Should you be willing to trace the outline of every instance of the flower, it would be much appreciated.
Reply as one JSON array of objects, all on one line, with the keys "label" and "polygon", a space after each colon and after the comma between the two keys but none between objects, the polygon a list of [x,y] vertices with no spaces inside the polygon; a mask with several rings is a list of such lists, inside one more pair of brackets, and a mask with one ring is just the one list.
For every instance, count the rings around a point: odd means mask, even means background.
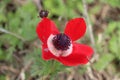
[{"label": "flower", "polygon": [[81,64],[85,64],[89,62],[89,60],[91,57],[93,53],[93,49],[89,46],[82,44],[76,43],[75,41],[82,37],[85,34],[86,30],[86,24],[83,18],[79,18],[71,19],[66,25],[66,27],[64,33],[60,33],[56,27],[56,26],[53,21],[45,17],[43,17],[41,21],[38,24],[36,30],[38,36],[42,42],[43,43],[42,46],[42,58],[45,60],[55,59],[56,60],[67,66],[76,66]]}]

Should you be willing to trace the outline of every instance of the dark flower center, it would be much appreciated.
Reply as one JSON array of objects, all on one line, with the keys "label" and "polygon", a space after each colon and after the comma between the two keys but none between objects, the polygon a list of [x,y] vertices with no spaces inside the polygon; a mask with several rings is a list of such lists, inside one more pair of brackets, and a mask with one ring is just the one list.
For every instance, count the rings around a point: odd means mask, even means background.
[{"label": "dark flower center", "polygon": [[71,45],[70,38],[68,36],[62,33],[58,34],[53,38],[53,41],[52,39],[53,44],[57,50],[65,50],[69,49],[70,43]]}]

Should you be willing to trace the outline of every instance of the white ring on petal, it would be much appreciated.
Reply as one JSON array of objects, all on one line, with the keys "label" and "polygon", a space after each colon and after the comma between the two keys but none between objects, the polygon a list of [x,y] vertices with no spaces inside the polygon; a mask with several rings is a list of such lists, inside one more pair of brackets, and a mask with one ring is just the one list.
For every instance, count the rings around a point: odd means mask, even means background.
[{"label": "white ring on petal", "polygon": [[47,41],[47,45],[50,52],[57,57],[61,56],[65,57],[71,54],[72,53],[73,47],[72,43],[70,44],[69,49],[62,51],[64,50],[57,50],[54,46],[52,41],[54,37],[55,36],[57,36],[52,34],[51,34],[48,39]]}]

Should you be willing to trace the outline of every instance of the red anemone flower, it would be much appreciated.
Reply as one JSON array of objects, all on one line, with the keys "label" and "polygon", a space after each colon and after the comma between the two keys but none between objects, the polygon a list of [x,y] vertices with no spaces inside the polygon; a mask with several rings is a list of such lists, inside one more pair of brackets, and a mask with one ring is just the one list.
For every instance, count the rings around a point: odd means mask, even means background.
[{"label": "red anemone flower", "polygon": [[36,31],[38,35],[38,36],[42,42],[43,43],[42,46],[42,58],[45,60],[55,59],[56,60],[67,66],[76,66],[80,64],[86,64],[89,60],[91,57],[93,53],[93,49],[90,47],[86,45],[82,44],[80,44],[73,41],[75,41],[82,37],[85,34],[86,30],[86,24],[83,18],[76,18],[69,21],[66,25],[66,27],[64,33],[60,33],[56,27],[56,26],[53,21],[45,17],[38,23],[36,30]]}]

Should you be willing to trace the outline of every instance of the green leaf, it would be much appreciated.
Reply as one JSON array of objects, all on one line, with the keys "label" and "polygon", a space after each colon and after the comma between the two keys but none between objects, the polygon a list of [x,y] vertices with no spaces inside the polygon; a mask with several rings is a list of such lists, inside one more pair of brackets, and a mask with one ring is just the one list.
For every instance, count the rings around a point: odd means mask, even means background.
[{"label": "green leaf", "polygon": [[3,53],[5,52],[1,49],[0,50],[0,60],[5,60],[6,56],[7,55]]},{"label": "green leaf", "polygon": [[109,28],[108,31],[109,35],[111,38],[108,43],[109,46],[108,47],[111,52],[111,53],[115,55],[117,59],[120,59],[120,53],[119,55],[120,50],[119,47],[120,49],[120,25],[119,27],[120,23],[118,22],[113,22],[109,23],[113,26],[107,27]]},{"label": "green leaf", "polygon": [[7,20],[4,14],[0,13],[0,22],[6,22]]},{"label": "green leaf", "polygon": [[116,54],[120,52],[118,52],[119,48],[118,45],[119,43],[117,41],[118,38],[115,36],[113,36],[109,42],[109,47],[110,51]]},{"label": "green leaf", "polygon": [[23,23],[23,28],[20,29],[20,35],[25,38],[25,39],[29,41],[35,39],[36,35],[37,37],[36,32],[36,28],[38,21],[38,19],[35,19],[31,20],[25,20]]},{"label": "green leaf", "polygon": [[39,49],[35,48],[33,52],[31,54],[27,55],[26,59],[25,57],[25,62],[26,60],[29,61],[27,60],[31,61],[31,59],[34,63],[31,68],[31,75],[34,76],[38,75],[41,76],[49,75],[50,74],[52,76],[56,75],[56,73],[66,68],[58,62],[53,60],[46,61],[42,59],[41,53],[41,49],[37,48]]},{"label": "green leaf", "polygon": [[5,76],[4,75],[0,75],[0,80],[6,80]]},{"label": "green leaf", "polygon": [[13,48],[14,46],[15,48],[16,44],[17,46],[20,41],[19,39],[13,36],[8,34],[3,34],[5,35],[2,35],[0,39],[1,39],[1,42],[8,44],[10,44]]},{"label": "green leaf", "polygon": [[77,5],[77,9],[81,12],[85,11],[84,10],[83,6],[81,1],[79,1],[78,3],[77,1],[76,7]]},{"label": "green leaf", "polygon": [[44,3],[43,3],[46,9],[47,9],[52,13],[50,14],[62,15],[62,16],[66,14],[65,8],[66,8],[62,0],[55,0],[49,1],[51,0],[44,0]]},{"label": "green leaf", "polygon": [[108,27],[106,31],[106,33],[110,34],[111,33],[117,28],[118,22],[110,22],[108,25]]},{"label": "green leaf", "polygon": [[101,70],[105,69],[110,62],[114,59],[114,56],[110,54],[106,54],[102,55],[98,61],[96,61],[98,62],[93,65],[95,69],[100,70]]},{"label": "green leaf", "polygon": [[98,13],[100,11],[101,7],[101,5],[97,5],[99,6],[94,6],[91,10],[90,8],[90,12],[92,15]]},{"label": "green leaf", "polygon": [[10,47],[6,52],[7,53],[6,60],[11,61],[12,61],[13,57],[12,59],[13,55],[13,51],[15,51],[15,48],[14,47]]},{"label": "green leaf", "polygon": [[112,6],[113,7],[119,7],[120,9],[120,3],[119,5],[120,1],[120,0],[101,0],[101,2],[106,3]]},{"label": "green leaf", "polygon": [[93,3],[95,1],[93,0],[86,0],[88,4],[89,3]]}]

